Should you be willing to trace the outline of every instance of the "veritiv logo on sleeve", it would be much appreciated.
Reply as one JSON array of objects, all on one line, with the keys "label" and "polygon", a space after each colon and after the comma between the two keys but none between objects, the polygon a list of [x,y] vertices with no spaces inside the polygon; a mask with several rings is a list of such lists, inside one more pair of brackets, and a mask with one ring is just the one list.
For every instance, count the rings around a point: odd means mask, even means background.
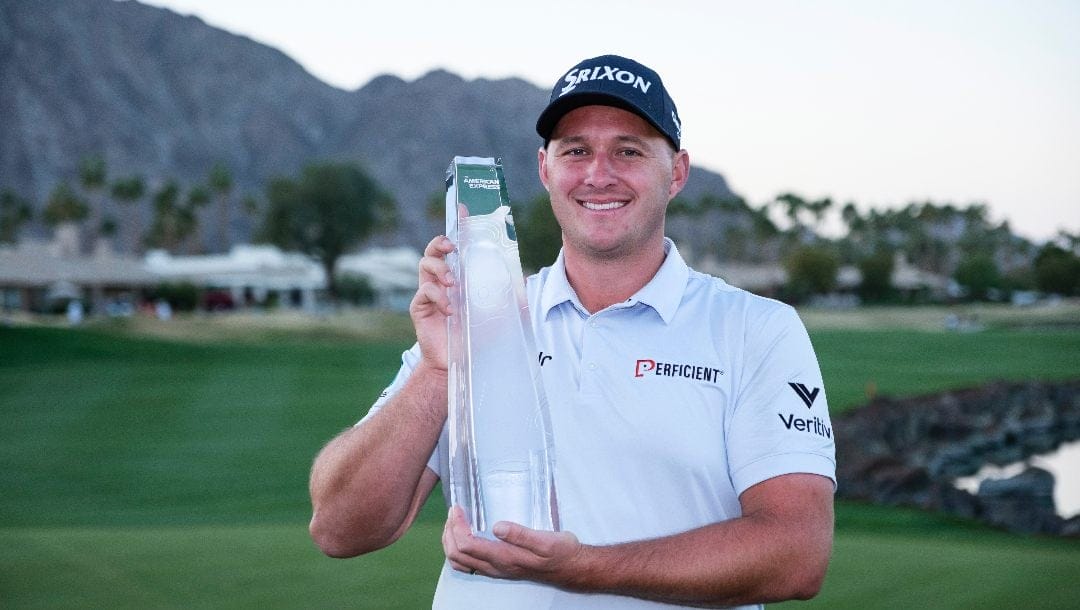
[{"label": "veritiv logo on sleeve", "polygon": [[[832,439],[832,430],[820,417],[814,416],[810,418],[799,418],[793,413],[786,414],[778,413],[779,418],[786,429],[813,434]],[[808,409],[812,409],[814,403],[820,392],[821,388],[810,388],[800,382],[788,382],[789,386],[798,396]]]},{"label": "veritiv logo on sleeve", "polygon": [[818,395],[820,388],[808,388],[804,384],[795,382],[789,382],[789,386],[794,390],[806,405],[808,409],[811,408]]}]

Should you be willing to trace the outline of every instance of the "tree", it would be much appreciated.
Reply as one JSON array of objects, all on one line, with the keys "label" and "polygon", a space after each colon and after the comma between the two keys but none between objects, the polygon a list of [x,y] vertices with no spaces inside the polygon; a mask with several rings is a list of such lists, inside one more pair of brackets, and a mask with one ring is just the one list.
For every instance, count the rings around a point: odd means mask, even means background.
[{"label": "tree", "polygon": [[811,201],[806,203],[806,208],[812,215],[814,219],[815,231],[819,231],[822,222],[827,211],[832,208],[833,204],[832,199],[827,197],[822,199]]},{"label": "tree", "polygon": [[1034,265],[1036,285],[1041,292],[1066,296],[1080,295],[1080,257],[1052,243],[1048,243],[1040,249],[1035,259]]},{"label": "tree", "polygon": [[115,218],[111,215],[105,215],[100,224],[100,234],[107,238],[114,238],[118,231],[118,224]]},{"label": "tree", "polygon": [[141,202],[146,190],[143,178],[137,174],[129,177],[117,179],[112,185],[112,197],[123,205],[134,207],[133,213],[125,214],[123,224],[126,228],[127,238],[127,250],[136,253],[141,249],[142,240],[145,229]]},{"label": "tree", "polygon": [[233,183],[231,174],[226,166],[219,161],[211,168],[208,180],[209,186],[217,198],[218,226],[218,248],[222,251],[228,251],[231,243],[229,232],[231,217],[231,194]]},{"label": "tree", "polygon": [[796,301],[800,301],[814,294],[824,294],[830,292],[835,286],[839,263],[837,256],[830,250],[821,246],[804,246],[795,250],[785,261],[785,266],[788,276],[786,291],[790,298]]},{"label": "tree", "polygon": [[105,202],[102,196],[107,178],[107,171],[105,159],[100,155],[92,155],[83,158],[80,162],[79,169],[79,181],[90,201],[89,205],[91,240],[96,239],[101,233],[101,222],[106,215]]},{"label": "tree", "polygon": [[[794,193],[783,193],[775,198],[775,204],[781,207],[784,214],[789,219],[788,239],[798,243],[807,243],[819,240],[818,231],[826,213],[834,205],[830,197],[817,200],[807,200]],[[812,220],[812,227],[805,221],[808,214]]]},{"label": "tree", "polygon": [[780,230],[771,219],[768,212],[768,205],[767,203],[756,209],[751,208],[752,212],[752,217],[753,235],[755,239],[760,240],[770,239],[775,237],[780,234]]},{"label": "tree", "polygon": [[858,264],[861,280],[857,290],[859,295],[863,302],[872,303],[878,303],[889,300],[893,292],[892,275],[894,268],[894,254],[886,250],[879,250],[873,254],[860,260]]},{"label": "tree", "polygon": [[841,217],[850,232],[858,231],[863,229],[865,225],[865,221],[860,214],[857,209],[854,202],[848,201],[843,207],[841,211]]},{"label": "tree", "polygon": [[425,217],[434,222],[445,223],[446,193],[442,189],[431,193],[428,198],[425,210]]},{"label": "tree", "polygon": [[261,207],[259,200],[256,196],[248,194],[244,196],[241,202],[241,208],[244,214],[248,216],[255,216],[259,211]]},{"label": "tree", "polygon": [[[201,185],[197,185],[188,192],[186,205],[196,225],[199,225],[200,212],[210,201],[210,193],[206,186]],[[196,246],[205,252],[209,250],[208,244],[210,240],[206,234],[208,231],[204,222],[204,230],[196,232],[202,233],[201,244]],[[195,231],[195,226],[192,230]]]},{"label": "tree", "polygon": [[28,202],[11,191],[5,189],[0,195],[0,243],[16,243],[21,226],[32,218],[32,212]]},{"label": "tree", "polygon": [[175,181],[171,180],[163,185],[154,196],[153,200],[155,217],[147,238],[148,245],[175,252],[184,241],[193,233],[197,223],[191,206],[180,204],[180,187]]},{"label": "tree", "polygon": [[992,257],[984,254],[975,254],[965,257],[959,264],[953,276],[957,283],[966,289],[968,298],[975,300],[987,300],[990,296],[992,290],[1001,288],[1002,281],[1000,272]]},{"label": "tree", "polygon": [[99,155],[92,155],[83,158],[80,162],[79,172],[81,185],[89,189],[100,189],[105,185],[107,172],[106,163],[103,157]]},{"label": "tree", "polygon": [[279,178],[272,180],[267,189],[268,208],[260,234],[261,239],[287,249],[297,249],[319,259],[325,271],[331,297],[336,300],[338,296],[334,273],[337,261],[348,249],[358,245],[377,230],[392,226],[396,219],[394,201],[377,183],[360,168],[352,164],[324,163],[305,166],[298,180]]},{"label": "tree", "polygon": [[784,193],[776,197],[776,202],[782,206],[785,214],[791,223],[791,229],[796,232],[802,225],[799,218],[801,210],[807,208],[807,203],[804,199],[797,195],[792,193]]},{"label": "tree", "polygon": [[519,253],[523,268],[535,271],[554,262],[562,245],[562,233],[554,215],[547,195],[539,195],[531,201],[522,214],[516,218]]},{"label": "tree", "polygon": [[50,194],[44,210],[43,217],[46,223],[51,226],[71,222],[77,223],[82,221],[87,217],[89,210],[86,202],[75,193],[66,182],[58,185]]},{"label": "tree", "polygon": [[1071,251],[1075,253],[1080,251],[1080,233],[1072,234],[1065,230],[1062,229],[1058,231],[1056,239],[1064,249]]}]

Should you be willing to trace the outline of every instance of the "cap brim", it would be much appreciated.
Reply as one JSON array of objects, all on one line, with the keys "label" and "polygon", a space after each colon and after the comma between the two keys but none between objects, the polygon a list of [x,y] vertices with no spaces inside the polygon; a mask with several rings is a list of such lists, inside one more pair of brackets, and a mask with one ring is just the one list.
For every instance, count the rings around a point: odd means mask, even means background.
[{"label": "cap brim", "polygon": [[664,137],[670,141],[670,137],[666,135],[662,127],[652,120],[645,110],[619,97],[600,92],[582,92],[580,93],[570,93],[561,97],[550,103],[540,115],[536,124],[536,132],[546,141],[550,140],[556,126],[561,118],[571,111],[583,106],[594,105],[600,105],[616,107],[634,113],[646,121]]}]

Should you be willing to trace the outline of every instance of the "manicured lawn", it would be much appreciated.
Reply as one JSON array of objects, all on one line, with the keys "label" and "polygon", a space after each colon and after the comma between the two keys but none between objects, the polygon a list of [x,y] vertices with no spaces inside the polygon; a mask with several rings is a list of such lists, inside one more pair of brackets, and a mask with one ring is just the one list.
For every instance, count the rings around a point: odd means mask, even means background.
[{"label": "manicured lawn", "polygon": [[326,559],[310,542],[304,523],[296,521],[286,524],[248,524],[168,526],[114,526],[46,528],[0,528],[0,601],[4,608],[398,608],[428,608],[442,561],[438,523],[420,523],[395,545],[379,553],[351,560]]},{"label": "manicured lawn", "polygon": [[831,609],[896,608],[952,609],[957,608],[1075,608],[1080,586],[1074,575],[1080,573],[1080,542],[1016,536],[953,518],[906,509],[878,507],[842,501],[837,505],[836,537],[828,575],[820,595],[809,602],[789,602],[775,606],[790,609],[806,607]]},{"label": "manicured lawn", "polygon": [[865,403],[869,386],[880,395],[907,396],[975,385],[989,380],[1066,379],[1080,378],[1080,329],[1051,331],[1029,330],[991,330],[975,333],[954,333],[901,330],[818,330],[810,333],[825,380],[830,409],[834,413]]},{"label": "manicured lawn", "polygon": [[[428,606],[442,557],[438,539],[445,509],[431,501],[413,531],[390,549],[351,561],[324,558],[305,533],[309,510],[306,486],[311,459],[325,441],[360,417],[395,372],[408,337],[369,339],[281,334],[238,343],[146,339],[112,331],[0,327],[0,570],[0,607],[334,607],[411,608]],[[822,607],[1018,607],[1073,607],[1080,594],[1080,543],[1017,537],[933,515],[843,503],[838,506],[836,548],[825,590],[812,604]],[[1080,378],[1080,331],[994,330],[966,335],[910,331],[824,330],[812,332],[834,411],[860,404],[869,379],[881,393],[912,394],[999,378]]]}]

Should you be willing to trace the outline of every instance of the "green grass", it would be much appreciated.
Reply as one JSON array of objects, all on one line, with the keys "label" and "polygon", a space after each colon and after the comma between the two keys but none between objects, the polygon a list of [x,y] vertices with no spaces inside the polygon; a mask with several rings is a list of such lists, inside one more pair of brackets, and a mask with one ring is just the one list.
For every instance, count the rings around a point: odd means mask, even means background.
[{"label": "green grass", "polygon": [[0,521],[6,525],[159,524],[222,522],[273,522],[301,517],[307,508],[306,482],[311,458],[326,440],[360,418],[396,370],[404,343],[280,343],[253,346],[201,345],[123,338],[94,332],[0,328],[0,411],[4,424],[0,434],[1,484],[8,493],[0,495]]},{"label": "green grass", "polygon": [[837,504],[835,545],[826,582],[819,596],[809,602],[790,602],[776,606],[791,609],[798,607],[853,609],[872,608],[1074,608],[1080,592],[1080,542],[1016,536],[956,518],[908,509],[879,507],[850,502]]},{"label": "green grass", "polygon": [[441,525],[422,522],[391,547],[377,554],[346,561],[324,558],[310,541],[303,523],[284,524],[123,527],[0,528],[0,605],[6,608],[167,608],[213,607],[218,608],[428,608],[443,557],[437,542]]},{"label": "green grass", "polygon": [[[412,532],[388,550],[346,562],[324,558],[305,533],[309,510],[306,486],[311,459],[325,441],[358,419],[394,374],[407,338],[338,336],[330,332],[281,333],[241,342],[146,339],[122,329],[0,328],[0,573],[0,607],[333,607],[412,608],[428,606],[442,557],[438,539],[445,510],[431,501]],[[1010,535],[949,518],[908,511],[839,503],[836,545],[826,588],[812,604],[821,607],[1017,607],[1071,607],[1080,595],[1080,544]],[[873,379],[880,393],[907,395],[999,378],[1080,378],[1080,331],[995,330],[967,335],[924,332],[825,329],[812,332],[834,411],[861,403],[867,380]]]},{"label": "green grass", "polygon": [[874,387],[878,395],[907,396],[972,386],[990,380],[1069,379],[1080,378],[1080,331],[999,330],[995,329],[977,333],[954,333],[901,330],[819,330],[810,332],[824,378],[831,412],[835,414],[866,402],[869,387]]}]

